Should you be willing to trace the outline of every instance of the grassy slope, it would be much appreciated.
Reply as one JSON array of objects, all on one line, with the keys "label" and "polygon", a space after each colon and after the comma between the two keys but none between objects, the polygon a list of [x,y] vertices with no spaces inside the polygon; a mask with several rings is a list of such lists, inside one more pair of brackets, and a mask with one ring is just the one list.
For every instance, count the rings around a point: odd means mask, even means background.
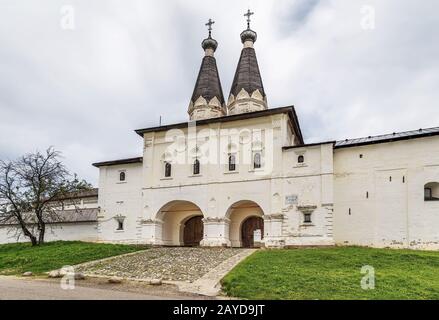
[{"label": "grassy slope", "polygon": [[7,275],[20,274],[27,271],[31,271],[37,274],[59,268],[68,265],[73,265],[89,261],[122,254],[137,251],[135,250],[145,249],[139,246],[90,243],[76,241],[72,242],[51,242],[37,247],[33,247],[29,244],[25,243],[0,245],[0,274]]},{"label": "grassy slope", "polygon": [[[259,251],[249,257],[230,272],[223,280],[223,288],[229,295],[251,299],[439,299],[439,252],[363,248],[353,247],[286,250],[273,250]],[[374,290],[362,290],[359,282],[364,275],[359,271],[363,265],[372,265],[375,269],[376,277]]]}]

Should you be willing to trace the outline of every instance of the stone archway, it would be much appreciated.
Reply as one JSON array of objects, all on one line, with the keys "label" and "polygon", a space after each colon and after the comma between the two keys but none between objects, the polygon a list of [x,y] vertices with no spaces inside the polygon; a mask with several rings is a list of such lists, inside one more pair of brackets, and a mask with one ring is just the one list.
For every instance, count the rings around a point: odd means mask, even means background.
[{"label": "stone archway", "polygon": [[203,236],[203,214],[200,208],[193,203],[188,201],[176,200],[168,203],[161,208],[157,214],[157,219],[161,221],[161,239],[158,241],[164,245],[173,246],[181,246],[185,245],[190,246],[198,246],[202,240]]},{"label": "stone archway", "polygon": [[264,221],[262,217],[264,214],[262,209],[255,201],[244,200],[234,203],[227,212],[226,217],[230,220],[229,225],[229,239],[232,247],[257,247],[262,246],[264,235]]}]

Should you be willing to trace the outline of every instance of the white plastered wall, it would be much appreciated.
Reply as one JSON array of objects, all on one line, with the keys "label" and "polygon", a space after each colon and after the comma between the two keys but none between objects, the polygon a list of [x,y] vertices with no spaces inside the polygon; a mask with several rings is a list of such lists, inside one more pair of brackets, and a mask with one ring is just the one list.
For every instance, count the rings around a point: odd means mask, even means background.
[{"label": "white plastered wall", "polygon": [[334,150],[335,194],[334,227],[334,238],[338,244],[361,245],[380,247],[400,247],[426,249],[439,249],[439,201],[424,201],[424,184],[439,181],[439,137],[428,137],[401,141],[338,149]]}]

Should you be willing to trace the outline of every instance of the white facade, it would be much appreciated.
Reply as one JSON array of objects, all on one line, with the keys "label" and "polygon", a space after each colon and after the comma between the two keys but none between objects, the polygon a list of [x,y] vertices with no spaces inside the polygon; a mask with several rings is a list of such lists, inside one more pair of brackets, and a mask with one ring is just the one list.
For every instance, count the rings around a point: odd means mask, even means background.
[{"label": "white facade", "polygon": [[[435,249],[439,247],[439,201],[424,201],[424,185],[439,182],[439,136],[435,136],[341,148],[333,142],[308,145],[301,145],[299,135],[284,107],[280,112],[268,112],[262,116],[248,116],[241,119],[201,122],[196,126],[148,129],[143,135],[144,154],[141,161],[134,163],[100,166],[99,202],[101,209],[99,219],[99,241],[141,243],[157,245],[184,245],[186,223],[193,216],[202,216],[203,234],[200,246],[228,246],[239,247],[243,245],[243,222],[250,217],[262,217],[264,231],[261,241],[255,241],[254,246],[277,247],[311,245],[362,245],[380,247],[397,247]],[[202,148],[213,145],[218,146],[218,157],[224,160],[200,164],[200,174],[193,174],[193,163],[207,151]],[[252,158],[256,151],[262,154],[262,168],[255,170]],[[229,171],[227,159],[231,153],[237,158],[235,171]],[[235,138],[228,137],[225,144],[220,142],[222,135],[234,129],[237,133]],[[116,230],[118,215],[124,217],[124,230]],[[172,163],[171,176],[165,177],[165,164]],[[126,181],[118,182],[120,171],[126,171]],[[246,133],[261,132],[255,140]],[[248,138],[251,143],[243,143]]]},{"label": "white facade", "polygon": [[334,237],[336,242],[342,244],[354,244],[381,247],[406,247],[424,249],[439,249],[439,201],[429,201],[424,199],[424,187],[430,183],[439,183],[439,136],[414,139],[341,149],[337,149],[334,154],[334,188],[335,192],[334,197],[335,210],[334,215]]}]

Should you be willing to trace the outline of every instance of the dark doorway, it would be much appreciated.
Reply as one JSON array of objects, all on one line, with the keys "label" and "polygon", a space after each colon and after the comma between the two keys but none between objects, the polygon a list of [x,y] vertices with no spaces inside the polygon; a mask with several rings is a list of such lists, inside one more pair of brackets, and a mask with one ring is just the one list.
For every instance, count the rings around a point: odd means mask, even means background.
[{"label": "dark doorway", "polygon": [[203,225],[202,216],[195,216],[186,221],[183,232],[184,244],[186,246],[199,246],[201,241],[203,238]]},{"label": "dark doorway", "polygon": [[261,239],[263,238],[264,232],[264,222],[262,218],[260,217],[249,217],[242,223],[241,230],[241,235],[242,247],[249,248],[251,248],[255,246],[254,241],[254,231],[259,229],[260,231],[261,229]]}]

